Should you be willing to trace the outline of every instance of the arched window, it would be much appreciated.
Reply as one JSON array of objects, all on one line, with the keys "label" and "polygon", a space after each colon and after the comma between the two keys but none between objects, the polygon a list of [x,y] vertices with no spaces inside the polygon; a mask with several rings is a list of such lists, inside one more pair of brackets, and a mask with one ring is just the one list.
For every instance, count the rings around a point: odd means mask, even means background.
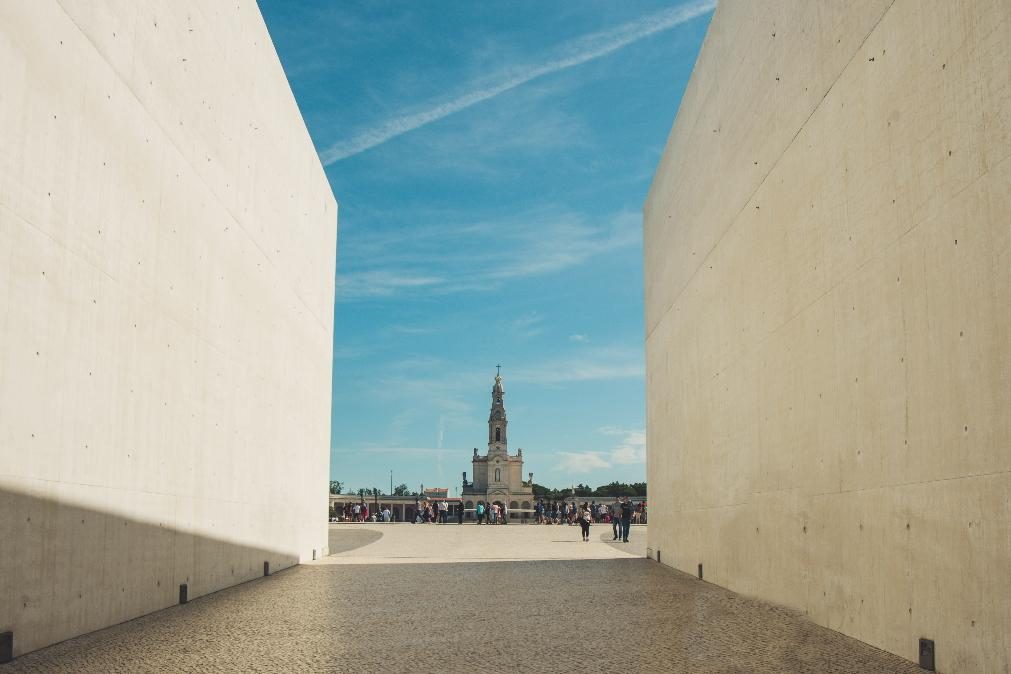
[{"label": "arched window", "polygon": [[495,472],[495,480],[496,482],[501,481],[501,469],[496,467]]},{"label": "arched window", "polygon": [[501,429],[497,427],[496,426],[495,433],[495,441],[500,441],[501,439]]}]

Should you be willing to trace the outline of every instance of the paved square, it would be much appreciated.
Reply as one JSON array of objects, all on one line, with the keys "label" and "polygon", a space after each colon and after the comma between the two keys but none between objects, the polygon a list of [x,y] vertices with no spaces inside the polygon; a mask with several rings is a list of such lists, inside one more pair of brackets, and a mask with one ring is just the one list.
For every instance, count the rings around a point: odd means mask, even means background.
[{"label": "paved square", "polygon": [[[612,546],[610,527],[594,526],[590,543],[581,543],[578,527],[366,525],[333,527],[331,536],[337,559],[356,560],[304,565],[19,658],[0,673],[47,672],[568,672],[612,674],[616,672],[796,672],[829,673],[921,672],[914,664],[813,624],[788,610],[745,598]],[[445,553],[424,562],[406,563],[441,549]],[[480,563],[444,559],[453,555],[486,560]],[[380,559],[376,553],[394,554],[399,564]],[[631,538],[644,538],[644,528],[635,529]],[[467,535],[486,544],[467,544]]]}]

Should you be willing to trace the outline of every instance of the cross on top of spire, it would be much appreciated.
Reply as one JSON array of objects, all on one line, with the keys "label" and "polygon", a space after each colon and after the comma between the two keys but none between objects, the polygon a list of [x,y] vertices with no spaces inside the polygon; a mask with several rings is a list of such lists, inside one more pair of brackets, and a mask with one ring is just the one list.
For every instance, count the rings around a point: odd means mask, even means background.
[{"label": "cross on top of spire", "polygon": [[500,371],[501,365],[496,365],[497,371],[497,376],[500,376]]}]

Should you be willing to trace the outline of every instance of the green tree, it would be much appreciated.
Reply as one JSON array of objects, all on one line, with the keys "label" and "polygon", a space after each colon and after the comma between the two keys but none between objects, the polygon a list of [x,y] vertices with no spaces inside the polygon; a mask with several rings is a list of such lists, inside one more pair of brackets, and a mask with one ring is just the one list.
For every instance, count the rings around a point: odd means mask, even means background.
[{"label": "green tree", "polygon": [[394,488],[393,495],[398,496],[405,496],[409,495],[409,487],[405,484],[402,483]]},{"label": "green tree", "polygon": [[[554,499],[561,498],[563,492],[557,489],[549,488],[540,484],[534,483],[532,487],[535,498],[541,498]],[[569,490],[563,490],[566,492]]]},{"label": "green tree", "polygon": [[603,497],[636,496],[636,491],[632,485],[618,482],[611,482],[611,483],[597,487],[592,496]]},{"label": "green tree", "polygon": [[343,487],[343,483],[341,481],[331,480],[329,484],[329,493],[334,495],[340,494]]}]

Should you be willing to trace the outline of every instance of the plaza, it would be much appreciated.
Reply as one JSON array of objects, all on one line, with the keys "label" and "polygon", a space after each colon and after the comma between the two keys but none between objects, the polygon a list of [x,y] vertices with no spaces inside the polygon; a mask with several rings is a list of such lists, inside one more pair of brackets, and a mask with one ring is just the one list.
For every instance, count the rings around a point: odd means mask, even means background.
[{"label": "plaza", "polygon": [[[662,3],[397,3],[8,0],[0,3],[0,523],[0,672],[270,671],[879,672],[1009,673],[1011,657],[1011,0],[673,1]],[[611,527],[533,526],[544,510],[580,494],[646,494],[650,515],[625,544],[612,541]],[[327,523],[360,501],[391,507],[400,524]],[[432,503],[461,524],[405,524]],[[469,519],[488,506],[511,526],[474,526]]]},{"label": "plaza", "polygon": [[645,527],[634,527],[628,546],[612,545],[610,526],[593,526],[589,543],[580,542],[578,526],[479,527],[474,525],[363,524],[330,526],[330,546],[334,555],[26,655],[2,669],[5,674],[45,672],[403,672],[407,671],[492,672],[814,672],[900,673],[921,671],[914,664],[812,623],[793,611],[746,598],[644,558]]}]

